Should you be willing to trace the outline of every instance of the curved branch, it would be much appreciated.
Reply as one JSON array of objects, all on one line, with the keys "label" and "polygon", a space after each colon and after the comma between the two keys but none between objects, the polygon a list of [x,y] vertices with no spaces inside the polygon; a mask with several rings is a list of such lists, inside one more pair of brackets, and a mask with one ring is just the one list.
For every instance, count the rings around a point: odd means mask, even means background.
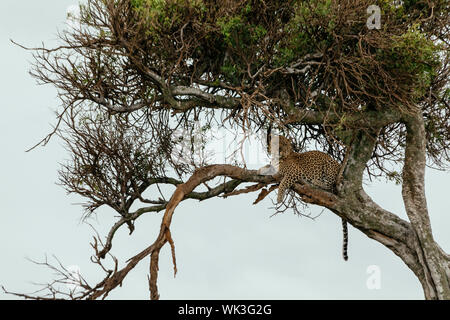
[{"label": "curved branch", "polygon": [[[159,212],[165,209],[168,203],[166,202],[159,205],[141,208],[130,214],[124,217],[123,217],[112,226],[109,232],[104,246],[102,250],[97,253],[97,256],[103,260],[106,256],[106,255],[112,248],[112,244],[114,236],[118,229],[124,225],[133,222],[141,216],[142,214],[150,212]],[[212,198],[217,196],[223,193],[232,192],[243,181],[237,180],[233,180],[222,184],[206,192],[192,192],[186,195],[185,199],[195,199],[200,201]],[[166,179],[152,179],[147,186],[151,185],[156,180],[160,183],[164,182],[169,183],[176,185],[182,184],[182,182],[171,178]],[[140,189],[141,193],[145,191],[145,188],[141,190]]]},{"label": "curved branch", "polygon": [[166,204],[163,204],[155,206],[141,208],[137,210],[133,213],[128,216],[123,217],[112,226],[107,236],[105,244],[102,250],[98,252],[97,256],[102,259],[106,258],[106,254],[112,249],[112,242],[115,234],[120,227],[135,220],[143,214],[150,212],[160,212],[166,208]]}]

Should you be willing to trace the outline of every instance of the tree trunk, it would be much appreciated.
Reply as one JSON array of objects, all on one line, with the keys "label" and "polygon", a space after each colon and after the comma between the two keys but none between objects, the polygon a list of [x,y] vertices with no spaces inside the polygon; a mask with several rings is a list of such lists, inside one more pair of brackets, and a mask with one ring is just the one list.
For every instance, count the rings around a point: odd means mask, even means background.
[{"label": "tree trunk", "polygon": [[362,179],[366,164],[372,154],[375,143],[375,133],[359,132],[351,151],[342,182],[338,187],[338,201],[330,209],[367,235],[383,244],[400,257],[411,270],[415,273],[422,285],[426,299],[450,299],[450,258],[438,245],[433,238],[427,209],[424,185],[424,177],[426,162],[426,145],[425,130],[422,116],[418,114],[405,119],[407,135],[404,167],[403,172],[403,185],[402,194],[406,210],[410,223],[401,219],[396,215],[381,208],[365,193],[362,187]]},{"label": "tree trunk", "polygon": [[425,129],[422,115],[418,113],[405,119],[407,132],[405,158],[403,172],[403,183],[402,194],[407,214],[414,232],[414,242],[417,254],[420,260],[420,264],[424,271],[425,276],[421,281],[427,299],[450,299],[449,272],[449,262],[448,258],[439,247],[433,238],[425,194],[426,142]]}]

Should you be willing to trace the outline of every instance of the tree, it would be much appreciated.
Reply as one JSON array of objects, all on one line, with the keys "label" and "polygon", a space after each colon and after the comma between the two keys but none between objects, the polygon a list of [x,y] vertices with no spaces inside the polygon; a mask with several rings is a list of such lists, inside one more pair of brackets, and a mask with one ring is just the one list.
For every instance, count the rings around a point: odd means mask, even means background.
[{"label": "tree", "polygon": [[[34,48],[35,65],[31,73],[42,83],[58,88],[61,105],[56,129],[39,143],[45,145],[55,133],[64,141],[73,158],[60,169],[60,183],[67,191],[86,197],[85,207],[87,216],[106,205],[121,215],[103,242],[98,235],[93,244],[95,261],[107,275],[94,286],[78,278],[81,291],[67,293],[70,299],[92,299],[106,297],[142,259],[150,256],[150,298],[159,299],[157,283],[159,251],[169,243],[176,273],[175,245],[170,232],[171,219],[178,204],[185,199],[207,199],[259,191],[257,203],[275,189],[279,180],[277,175],[262,175],[239,164],[209,163],[205,157],[196,158],[194,153],[184,161],[174,158],[179,143],[174,134],[181,129],[187,132],[189,148],[200,151],[208,132],[218,127],[242,131],[245,135],[275,129],[294,139],[297,149],[313,144],[345,164],[334,194],[305,184],[297,184],[284,204],[284,209],[310,203],[325,207],[392,251],[412,270],[421,283],[426,299],[450,299],[450,258],[433,239],[424,191],[424,173],[427,164],[444,169],[448,168],[450,135],[449,44],[449,2],[444,0],[412,1],[345,1],[323,0],[296,1],[130,0],[90,0],[81,7],[76,26],[71,30],[60,34],[61,46],[54,48]],[[141,214],[164,211],[160,232],[154,243],[129,260],[123,269],[119,269],[117,259],[113,271],[106,268],[102,261],[111,251],[115,232],[126,224],[132,233]],[[365,177],[386,177],[402,184],[402,195],[409,221],[405,221],[374,202],[365,192],[362,185]],[[58,298],[62,293],[50,283],[48,295],[27,298]],[[176,186],[170,197],[159,189],[160,184]],[[379,28],[371,26],[368,21],[379,13],[381,21]],[[59,269],[64,281],[73,278],[67,270]],[[374,11],[367,9],[376,3]],[[208,188],[199,191],[201,184]]]}]

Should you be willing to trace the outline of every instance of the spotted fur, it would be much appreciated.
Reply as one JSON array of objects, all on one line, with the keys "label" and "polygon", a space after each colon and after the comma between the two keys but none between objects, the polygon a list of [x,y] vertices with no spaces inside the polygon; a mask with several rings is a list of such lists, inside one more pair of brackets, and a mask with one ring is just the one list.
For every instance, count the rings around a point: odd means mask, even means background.
[{"label": "spotted fur", "polygon": [[[286,138],[282,136],[278,136],[278,172],[282,178],[278,190],[277,202],[280,203],[283,201],[286,191],[290,189],[296,182],[307,183],[328,191],[334,191],[336,182],[341,166],[342,165],[327,154],[319,151],[311,151],[300,153],[294,152],[290,141]],[[343,245],[343,254],[344,260],[348,260],[347,252],[348,236],[347,223],[343,218],[342,222],[344,238]]]}]

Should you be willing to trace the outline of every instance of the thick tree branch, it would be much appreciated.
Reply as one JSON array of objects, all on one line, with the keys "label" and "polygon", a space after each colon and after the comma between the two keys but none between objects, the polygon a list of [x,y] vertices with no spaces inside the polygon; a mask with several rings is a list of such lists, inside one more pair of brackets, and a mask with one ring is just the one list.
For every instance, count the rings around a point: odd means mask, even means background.
[{"label": "thick tree branch", "polygon": [[341,113],[330,110],[330,105],[321,102],[320,108],[328,111],[317,111],[311,110],[299,111],[292,113],[284,123],[287,124],[306,124],[310,125],[333,124],[339,124],[353,128],[363,128],[370,127],[374,129],[381,128],[390,124],[398,122],[401,118],[401,114],[400,114],[394,110],[378,111],[363,111],[351,113]]}]

